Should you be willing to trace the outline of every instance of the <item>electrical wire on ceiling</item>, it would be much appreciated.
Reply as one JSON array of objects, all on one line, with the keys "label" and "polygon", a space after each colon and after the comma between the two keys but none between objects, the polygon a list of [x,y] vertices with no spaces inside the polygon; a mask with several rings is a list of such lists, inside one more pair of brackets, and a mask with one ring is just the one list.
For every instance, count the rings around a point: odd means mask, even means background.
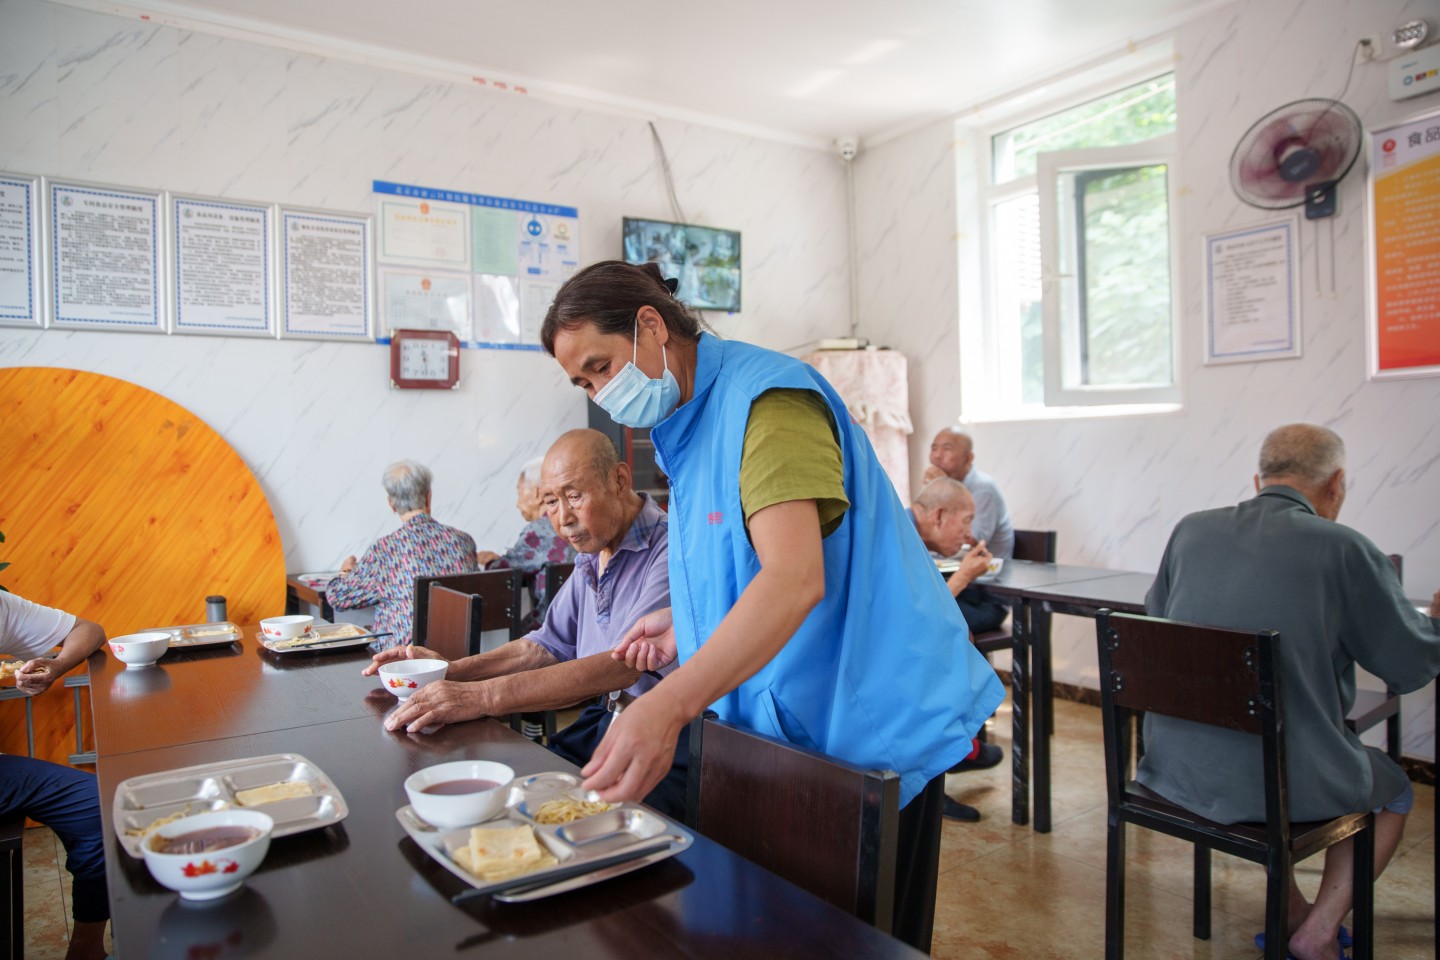
[{"label": "electrical wire on ceiling", "polygon": [[657,153],[668,196],[675,222],[680,223],[688,223],[681,207],[675,187],[673,175],[666,151],[657,129],[653,121],[649,121],[648,124]]}]

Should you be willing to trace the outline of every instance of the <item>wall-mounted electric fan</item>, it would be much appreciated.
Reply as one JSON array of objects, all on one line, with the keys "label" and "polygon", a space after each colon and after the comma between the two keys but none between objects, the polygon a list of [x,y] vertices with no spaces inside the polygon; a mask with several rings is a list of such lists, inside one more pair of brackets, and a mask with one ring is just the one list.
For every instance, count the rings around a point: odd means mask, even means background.
[{"label": "wall-mounted electric fan", "polygon": [[1287,104],[1262,117],[1243,135],[1230,159],[1230,178],[1237,195],[1248,204],[1265,209],[1280,209],[1305,205],[1306,218],[1314,220],[1334,215],[1336,186],[1357,160],[1362,142],[1362,125],[1356,114],[1337,99],[1306,99]]}]

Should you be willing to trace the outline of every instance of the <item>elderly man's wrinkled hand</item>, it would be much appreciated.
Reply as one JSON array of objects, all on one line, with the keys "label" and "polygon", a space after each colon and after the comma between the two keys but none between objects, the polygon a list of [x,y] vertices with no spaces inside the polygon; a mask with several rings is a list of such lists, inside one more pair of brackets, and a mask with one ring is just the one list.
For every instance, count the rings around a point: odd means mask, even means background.
[{"label": "elderly man's wrinkled hand", "polygon": [[927,466],[922,474],[921,482],[923,486],[945,475],[944,471],[932,464]]},{"label": "elderly man's wrinkled hand", "polygon": [[985,575],[988,569],[989,563],[993,556],[987,548],[985,541],[981,541],[970,549],[962,559],[956,575],[963,575],[967,584],[972,582],[979,577]]},{"label": "elderly man's wrinkled hand", "polygon": [[446,724],[475,719],[488,714],[480,684],[441,680],[427,685],[400,704],[385,722],[385,728],[392,732],[404,729],[410,733],[417,733]]},{"label": "elderly man's wrinkled hand", "polygon": [[50,658],[35,658],[24,663],[14,675],[16,688],[27,695],[33,696],[44,692],[61,676],[60,672],[55,666],[55,661]]},{"label": "elderly man's wrinkled hand", "polygon": [[381,665],[405,659],[444,659],[440,654],[426,647],[420,647],[410,644],[406,644],[378,652],[372,657],[372,661],[362,671],[363,676],[375,676]]},{"label": "elderly man's wrinkled hand", "polygon": [[674,661],[677,655],[677,648],[671,608],[663,608],[641,618],[626,634],[612,652],[614,659],[625,661],[628,667],[645,672],[659,670]]}]

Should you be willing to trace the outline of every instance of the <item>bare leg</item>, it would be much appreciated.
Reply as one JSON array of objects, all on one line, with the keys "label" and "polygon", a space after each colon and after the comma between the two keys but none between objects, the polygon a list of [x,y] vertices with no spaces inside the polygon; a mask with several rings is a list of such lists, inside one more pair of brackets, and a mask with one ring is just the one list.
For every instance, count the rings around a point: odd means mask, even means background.
[{"label": "bare leg", "polygon": [[105,960],[107,953],[104,944],[104,937],[107,921],[97,922],[75,922],[72,936],[66,956],[66,960]]},{"label": "bare leg", "polygon": [[[1308,915],[1289,940],[1289,951],[1298,960],[1334,960],[1340,923],[1353,906],[1353,839],[1348,839],[1330,847],[1327,851],[1320,889]],[[1377,880],[1392,857],[1403,835],[1405,815],[1382,810],[1375,817],[1375,875]]]},{"label": "bare leg", "polygon": [[1311,904],[1299,887],[1292,868],[1289,884],[1288,933],[1293,936],[1298,930],[1308,916],[1311,910]]}]

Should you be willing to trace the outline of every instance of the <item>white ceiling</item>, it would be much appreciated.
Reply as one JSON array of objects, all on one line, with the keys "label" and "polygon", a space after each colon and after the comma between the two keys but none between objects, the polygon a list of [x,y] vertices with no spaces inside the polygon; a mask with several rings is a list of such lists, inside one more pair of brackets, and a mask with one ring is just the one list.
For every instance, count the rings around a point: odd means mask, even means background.
[{"label": "white ceiling", "polygon": [[[257,37],[284,45],[384,59],[388,56],[522,85],[535,94],[576,97],[641,111],[718,123],[819,145],[844,134],[870,138],[987,100],[1152,35],[1227,0],[821,0],[733,0],[705,3],[640,0],[204,0],[126,0],[122,8],[152,15],[156,21]],[[83,0],[60,1],[112,11],[123,5]]]}]

